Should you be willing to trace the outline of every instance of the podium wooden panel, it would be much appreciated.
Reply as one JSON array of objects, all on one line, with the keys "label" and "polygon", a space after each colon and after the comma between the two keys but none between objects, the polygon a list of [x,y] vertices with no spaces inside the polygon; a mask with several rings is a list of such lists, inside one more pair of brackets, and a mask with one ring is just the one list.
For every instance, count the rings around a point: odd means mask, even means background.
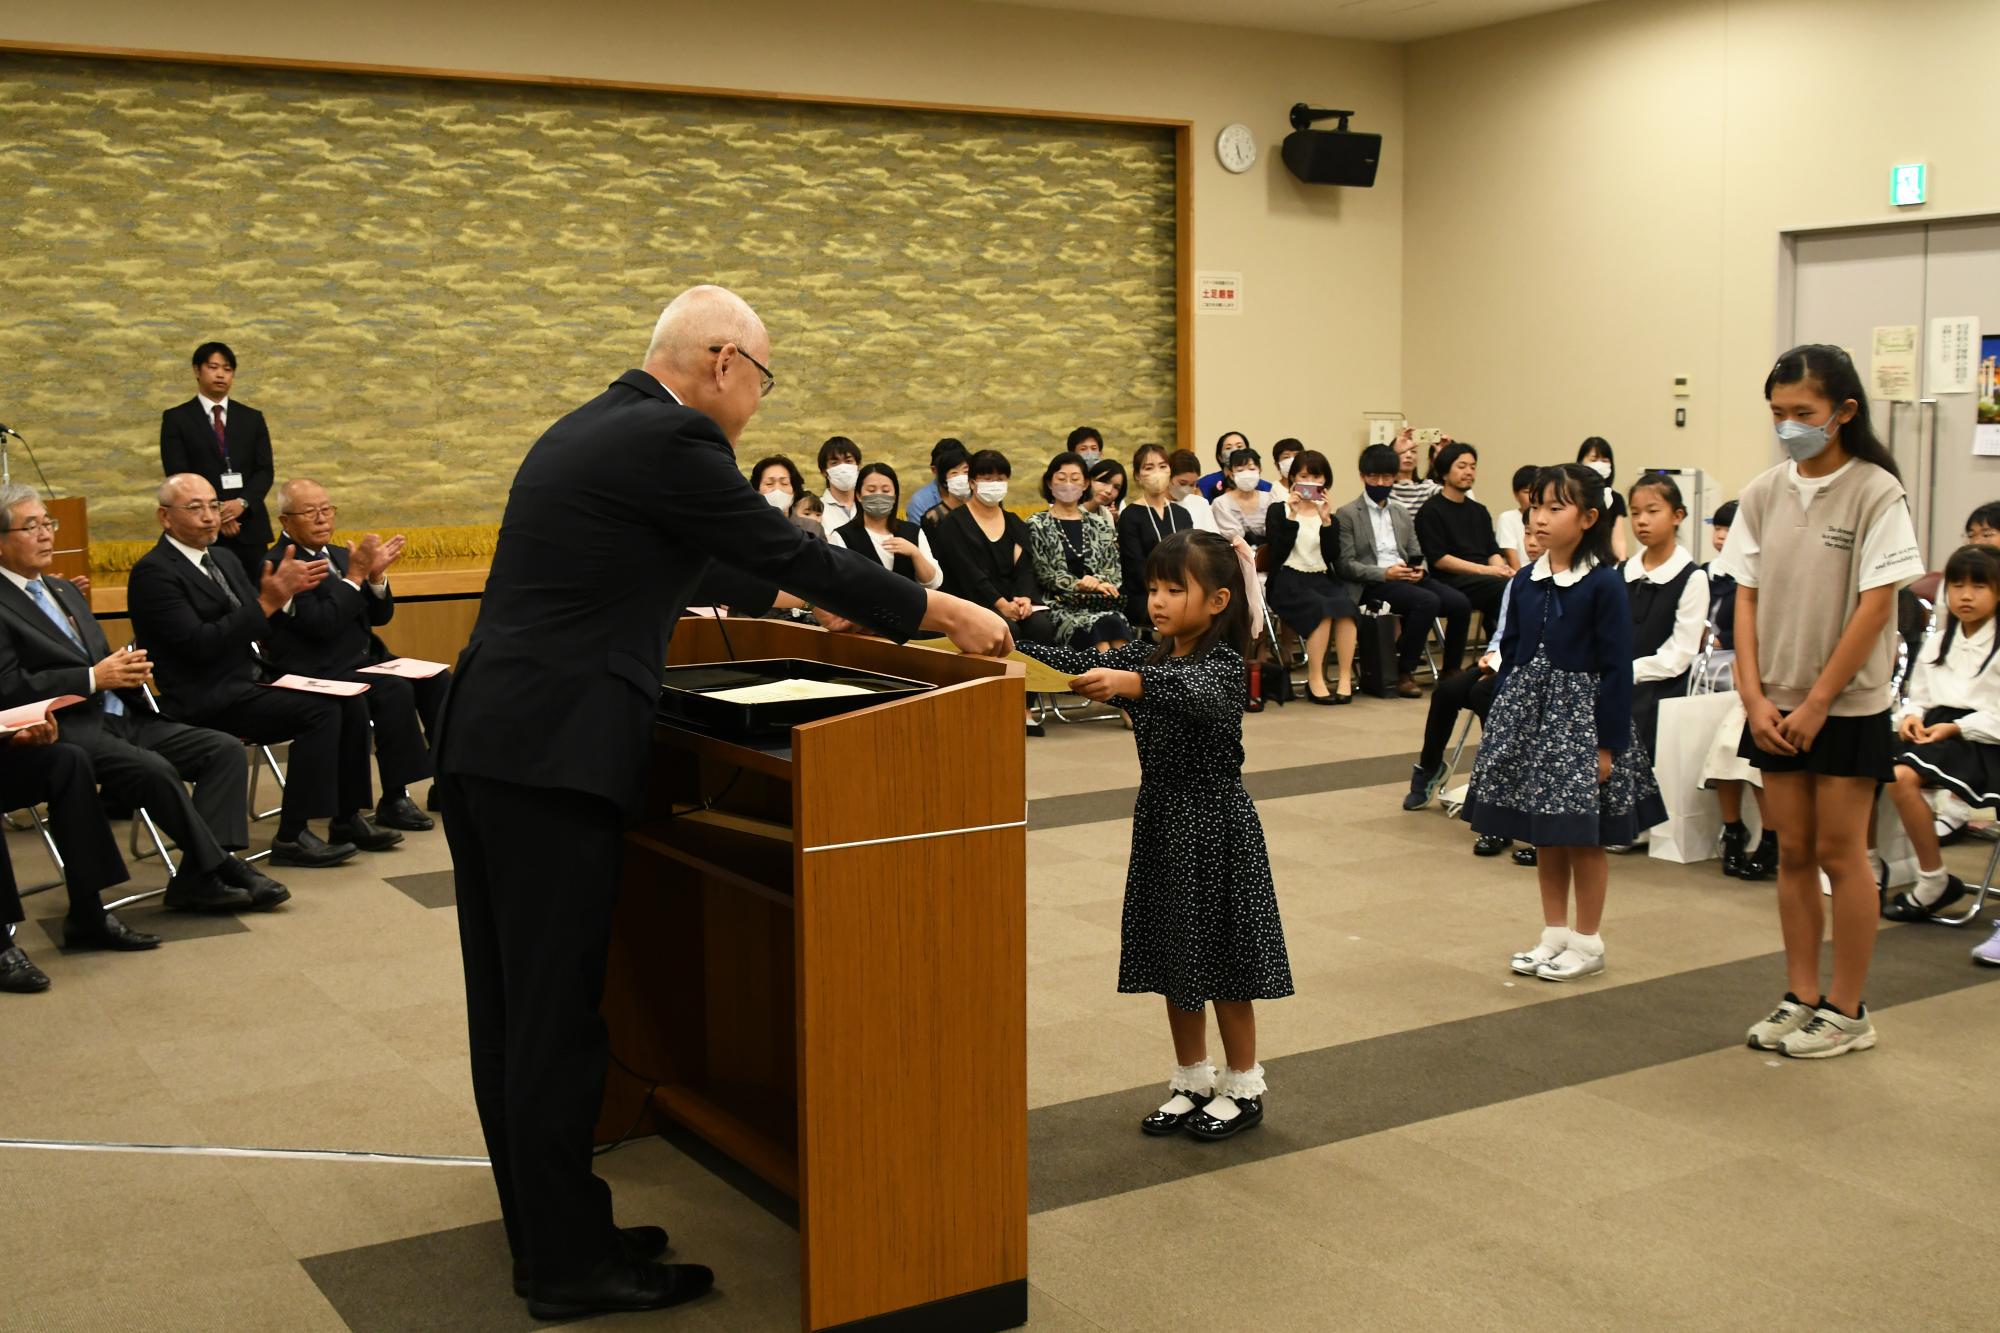
[{"label": "podium wooden panel", "polygon": [[1025,1323],[1027,1259],[1025,964],[1025,787],[1021,665],[938,653],[773,620],[684,620],[674,633],[673,663],[784,656],[825,660],[934,683],[934,691],[810,724],[768,743],[736,743],[659,723],[647,814],[629,838],[603,1009],[616,1059],[607,1082],[598,1141],[625,1134],[644,1102],[798,1201],[803,1328],[998,1330]]},{"label": "podium wooden panel", "polygon": [[69,578],[88,574],[89,548],[89,532],[87,502],[83,497],[51,498],[44,497],[44,506],[50,517],[58,521],[59,529],[55,535],[55,553],[49,571],[60,577]]}]

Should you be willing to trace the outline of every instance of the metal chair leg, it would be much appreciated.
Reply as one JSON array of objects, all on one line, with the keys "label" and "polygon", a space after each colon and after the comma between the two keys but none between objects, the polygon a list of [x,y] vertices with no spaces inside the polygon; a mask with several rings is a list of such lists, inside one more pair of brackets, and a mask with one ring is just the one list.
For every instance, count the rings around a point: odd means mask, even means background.
[{"label": "metal chair leg", "polygon": [[2000,868],[2000,843],[1996,843],[1981,883],[1979,884],[1971,906],[1956,917],[1934,916],[1930,919],[1939,924],[1955,926],[1968,923],[1976,919],[1982,911],[1988,896],[1996,891],[1995,880],[1996,868]]},{"label": "metal chair leg", "polygon": [[[24,830],[30,823],[40,835],[56,873],[56,879],[17,889],[18,896],[25,897],[66,885],[66,866],[39,807],[29,807],[27,811],[28,823],[19,825]],[[15,812],[8,812],[7,820],[11,825],[16,817]]]},{"label": "metal chair leg", "polygon": [[[266,819],[278,815],[282,809],[282,797],[286,784],[286,778],[269,745],[252,742],[246,743],[256,746],[250,761],[248,800],[253,821]],[[269,809],[260,811],[256,808],[259,783],[258,756],[269,768],[280,793],[280,804]]]}]

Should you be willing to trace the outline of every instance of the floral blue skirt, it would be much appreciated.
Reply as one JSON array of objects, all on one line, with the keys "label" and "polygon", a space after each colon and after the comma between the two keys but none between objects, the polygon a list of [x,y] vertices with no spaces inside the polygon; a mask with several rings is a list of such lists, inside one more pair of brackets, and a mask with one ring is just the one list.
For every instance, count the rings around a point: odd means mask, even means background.
[{"label": "floral blue skirt", "polygon": [[1597,782],[1596,675],[1558,670],[1541,651],[1511,677],[1492,703],[1475,766],[1464,816],[1478,833],[1511,838],[1537,847],[1608,846],[1633,843],[1643,831],[1666,820],[1667,815],[1644,744],[1635,733],[1625,751],[1615,756],[1608,781]]}]

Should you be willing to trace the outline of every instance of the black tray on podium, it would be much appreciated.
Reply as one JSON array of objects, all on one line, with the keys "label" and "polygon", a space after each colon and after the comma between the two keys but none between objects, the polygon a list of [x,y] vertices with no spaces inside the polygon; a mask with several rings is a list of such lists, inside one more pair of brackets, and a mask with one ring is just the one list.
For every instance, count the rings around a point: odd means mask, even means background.
[{"label": "black tray on podium", "polygon": [[[813,660],[788,658],[703,663],[665,668],[662,677],[658,714],[721,737],[781,734],[796,726],[925,692],[935,687],[927,683]],[[716,698],[714,692],[796,679],[852,686],[863,693],[809,699],[748,703]]]}]

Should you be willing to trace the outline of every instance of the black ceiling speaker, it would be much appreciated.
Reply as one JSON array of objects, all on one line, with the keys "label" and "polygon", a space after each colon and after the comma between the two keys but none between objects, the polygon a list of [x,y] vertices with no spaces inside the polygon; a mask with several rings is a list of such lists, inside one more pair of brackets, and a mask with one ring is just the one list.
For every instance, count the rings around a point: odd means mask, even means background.
[{"label": "black ceiling speaker", "polygon": [[[1293,107],[1289,116],[1295,131],[1284,139],[1281,152],[1284,163],[1298,179],[1307,183],[1373,187],[1378,169],[1382,139],[1379,134],[1352,132],[1347,128],[1352,111],[1315,109],[1302,102]],[[1338,117],[1340,126],[1330,132],[1309,128],[1316,120]]]}]

